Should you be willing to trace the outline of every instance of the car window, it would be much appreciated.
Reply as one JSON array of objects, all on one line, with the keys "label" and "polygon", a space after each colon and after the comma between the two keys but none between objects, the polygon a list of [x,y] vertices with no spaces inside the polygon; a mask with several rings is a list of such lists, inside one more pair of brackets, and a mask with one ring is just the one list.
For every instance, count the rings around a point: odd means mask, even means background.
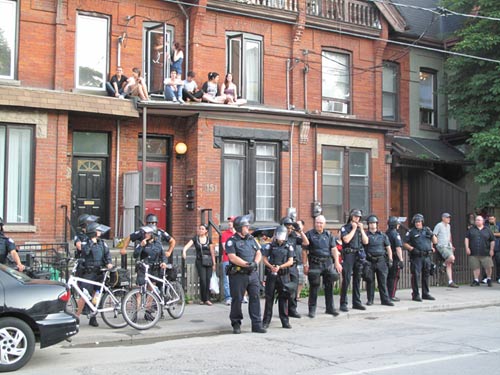
[{"label": "car window", "polygon": [[0,264],[0,271],[2,271],[15,279],[23,283],[31,280],[31,278],[26,275],[15,270],[11,268],[6,266],[7,265]]}]

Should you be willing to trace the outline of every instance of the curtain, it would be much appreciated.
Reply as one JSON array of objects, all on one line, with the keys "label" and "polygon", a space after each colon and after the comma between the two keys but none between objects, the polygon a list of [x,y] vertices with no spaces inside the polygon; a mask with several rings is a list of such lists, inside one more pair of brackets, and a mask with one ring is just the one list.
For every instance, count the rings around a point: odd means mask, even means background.
[{"label": "curtain", "polygon": [[240,215],[244,213],[243,201],[244,187],[243,181],[244,173],[244,165],[242,159],[236,159],[224,158],[224,218],[234,215]]},{"label": "curtain", "polygon": [[31,129],[11,128],[9,132],[8,157],[7,195],[7,222],[14,223],[29,223],[30,199],[30,192],[31,186],[30,181],[32,160],[31,157]]},{"label": "curtain", "polygon": [[260,42],[256,41],[246,40],[245,43],[245,67],[246,75],[245,73],[246,92],[244,97],[247,101],[260,102],[260,74],[259,74],[261,66],[260,61]]}]

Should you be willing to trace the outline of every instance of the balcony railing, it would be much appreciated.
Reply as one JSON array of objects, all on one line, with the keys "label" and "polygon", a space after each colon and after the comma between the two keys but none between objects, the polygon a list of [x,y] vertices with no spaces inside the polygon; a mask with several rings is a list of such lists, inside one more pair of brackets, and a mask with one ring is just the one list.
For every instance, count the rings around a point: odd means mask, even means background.
[{"label": "balcony railing", "polygon": [[372,5],[362,1],[352,0],[307,0],[307,14],[310,15],[362,26],[367,27],[380,29],[381,27],[380,18],[378,10]]},{"label": "balcony railing", "polygon": [[250,4],[261,6],[289,11],[297,12],[297,0],[229,0],[237,3]]}]

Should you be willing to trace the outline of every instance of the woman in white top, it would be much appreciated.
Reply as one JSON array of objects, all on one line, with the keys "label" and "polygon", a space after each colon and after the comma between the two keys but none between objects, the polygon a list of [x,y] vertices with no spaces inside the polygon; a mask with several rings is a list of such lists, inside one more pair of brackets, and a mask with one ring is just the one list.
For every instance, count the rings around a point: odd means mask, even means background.
[{"label": "woman in white top", "polygon": [[227,100],[227,104],[231,104],[242,105],[246,103],[247,101],[241,98],[239,100],[237,96],[238,90],[237,92],[237,87],[233,82],[233,80],[232,73],[227,73],[225,79],[225,80],[221,87],[221,91],[225,96]]},{"label": "woman in white top", "polygon": [[225,96],[220,94],[218,83],[220,75],[216,72],[208,72],[208,81],[202,86],[202,90],[204,93],[202,98],[205,102],[221,104],[225,103],[227,99]]}]

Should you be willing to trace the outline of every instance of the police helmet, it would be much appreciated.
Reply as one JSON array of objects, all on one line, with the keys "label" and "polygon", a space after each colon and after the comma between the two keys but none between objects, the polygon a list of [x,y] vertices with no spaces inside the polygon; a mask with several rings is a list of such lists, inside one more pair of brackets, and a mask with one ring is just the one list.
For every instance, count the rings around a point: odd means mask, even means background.
[{"label": "police helmet", "polygon": [[423,225],[424,223],[424,216],[422,214],[418,213],[414,215],[411,222],[414,226],[415,224],[415,223],[420,221],[420,223],[421,221]]},{"label": "police helmet", "polygon": [[140,228],[142,232],[146,233],[144,234],[149,234],[153,235],[155,230],[153,227],[153,225],[147,225],[145,226],[144,226]]},{"label": "police helmet", "polygon": [[287,216],[281,219],[281,225],[285,225],[283,226],[289,225],[293,225],[294,221],[291,217]]},{"label": "police helmet", "polygon": [[154,223],[158,223],[158,217],[155,215],[151,213],[147,215],[145,219],[146,223],[147,224]]},{"label": "police helmet", "polygon": [[387,223],[388,227],[392,229],[396,228],[399,223],[399,221],[398,217],[392,216],[391,215],[388,219]]},{"label": "police helmet", "polygon": [[281,241],[286,241],[288,237],[288,232],[287,228],[283,225],[279,225],[275,230],[274,236],[276,240]]},{"label": "police helmet", "polygon": [[238,216],[234,221],[234,228],[236,231],[241,233],[242,228],[245,226],[250,226],[250,223],[252,219],[252,215],[248,214],[246,215]]},{"label": "police helmet", "polygon": [[152,229],[152,233],[156,236],[158,235],[158,229],[156,225],[152,224],[149,224],[146,226]]},{"label": "police helmet", "polygon": [[373,223],[378,223],[379,221],[376,215],[370,215],[369,217],[368,215],[367,222],[368,224]]},{"label": "police helmet", "polygon": [[94,215],[84,214],[83,214],[79,216],[78,220],[78,224],[81,228],[85,228],[87,226],[91,223],[96,222],[99,220],[99,217]]},{"label": "police helmet", "polygon": [[87,223],[87,228],[86,232],[87,236],[91,238],[96,236],[98,231],[102,234],[106,233],[107,232],[111,229],[110,227],[96,222],[92,222],[88,224]]}]

